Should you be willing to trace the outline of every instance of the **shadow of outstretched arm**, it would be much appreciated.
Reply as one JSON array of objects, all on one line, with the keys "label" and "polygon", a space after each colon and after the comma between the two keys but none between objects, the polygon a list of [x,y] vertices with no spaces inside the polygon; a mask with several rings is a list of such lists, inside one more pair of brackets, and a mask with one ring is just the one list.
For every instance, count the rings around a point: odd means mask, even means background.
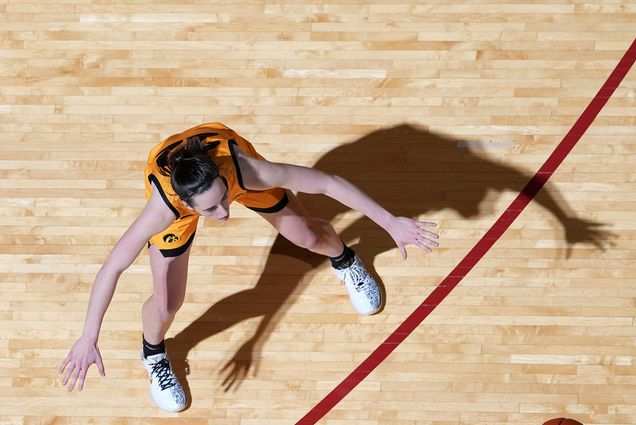
[{"label": "shadow of outstretched arm", "polygon": [[[602,228],[606,224],[590,220],[579,218],[575,212],[561,194],[554,184],[547,181],[535,196],[534,200],[551,213],[559,222],[563,228],[565,240],[567,244],[566,258],[570,258],[574,244],[587,244],[604,251],[610,243],[611,238],[616,238],[615,234]],[[540,177],[527,175],[522,172],[503,165],[496,165],[511,174],[519,174],[515,177],[501,182],[499,189],[508,189],[516,191],[527,191],[534,192],[533,187],[540,181]],[[516,181],[523,181],[528,182],[524,189],[517,186]],[[528,196],[534,196],[530,192]]]},{"label": "shadow of outstretched arm", "polygon": [[[520,192],[534,178],[523,170],[485,157],[470,149],[460,148],[456,140],[409,124],[402,124],[395,127],[380,129],[326,153],[315,165],[317,169],[340,176],[350,181],[394,214],[412,217],[448,209],[456,211],[463,219],[475,219],[486,213],[488,193],[507,190]],[[244,342],[224,365],[221,371],[225,391],[237,389],[251,371],[256,371],[262,348],[271,333],[271,329],[287,309],[291,295],[297,292],[304,277],[326,259],[295,246],[279,235],[274,242],[259,280],[254,287],[222,299],[172,339],[166,341],[174,365],[180,365],[174,369],[185,388],[189,392],[186,379],[188,353],[202,341],[244,320],[259,317],[260,321],[254,335]],[[571,247],[578,243],[591,244],[601,249],[612,234],[602,229],[603,224],[578,218],[561,196],[554,185],[548,184],[536,194],[536,201],[555,216],[563,227],[570,257]],[[353,220],[340,234],[347,243],[359,239],[356,250],[376,279],[380,282],[372,262],[378,254],[396,248],[389,235],[366,218]],[[329,197],[300,194],[299,198],[312,215],[330,221],[348,209]]]}]

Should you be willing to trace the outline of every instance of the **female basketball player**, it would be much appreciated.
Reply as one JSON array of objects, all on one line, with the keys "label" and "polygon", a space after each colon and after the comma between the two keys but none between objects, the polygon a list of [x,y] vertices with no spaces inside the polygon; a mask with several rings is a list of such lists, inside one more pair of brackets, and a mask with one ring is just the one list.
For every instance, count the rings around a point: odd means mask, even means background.
[{"label": "female basketball player", "polygon": [[199,215],[226,222],[229,218],[229,205],[236,201],[255,211],[271,224],[285,237],[298,246],[329,257],[337,275],[345,284],[354,307],[361,315],[375,314],[382,306],[381,291],[356,254],[344,244],[329,223],[309,216],[292,191],[324,194],[364,214],[388,232],[406,260],[405,244],[411,243],[429,252],[436,246],[438,235],[422,228],[435,227],[435,223],[423,222],[404,217],[395,217],[346,180],[311,168],[269,162],[259,155],[251,144],[222,124],[212,123],[198,126],[170,137],[152,149],[145,170],[147,204],[138,217],[116,244],[94,281],[83,332],[59,368],[64,383],[71,392],[76,384],[82,390],[88,369],[94,363],[103,377],[105,371],[97,343],[102,321],[115,290],[118,279],[148,242],[154,294],[144,303],[142,311],[143,335],[142,360],[151,380],[150,391],[154,402],[162,409],[174,412],[182,410],[187,404],[184,392],[172,370],[165,348],[164,337],[184,300],[186,286],[188,259]]}]

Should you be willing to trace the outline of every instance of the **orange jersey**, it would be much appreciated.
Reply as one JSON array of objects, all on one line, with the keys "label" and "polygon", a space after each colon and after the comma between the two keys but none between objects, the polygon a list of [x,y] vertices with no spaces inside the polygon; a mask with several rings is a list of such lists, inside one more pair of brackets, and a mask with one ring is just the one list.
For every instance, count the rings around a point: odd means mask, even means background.
[{"label": "orange jersey", "polygon": [[169,228],[151,238],[150,243],[155,244],[165,256],[179,255],[186,250],[192,241],[198,220],[199,214],[182,203],[179,197],[172,188],[169,176],[163,175],[160,171],[159,160],[190,137],[195,136],[203,137],[204,141],[209,147],[208,154],[219,169],[219,173],[228,187],[228,204],[236,201],[257,212],[270,213],[279,211],[286,205],[288,200],[284,189],[278,188],[262,191],[254,191],[245,188],[235,151],[237,147],[243,154],[256,158],[264,159],[249,142],[221,123],[206,123],[187,130],[181,133],[170,136],[151,150],[145,169],[145,192],[147,200],[151,193],[151,184],[155,185],[164,201],[175,215],[176,220]]}]

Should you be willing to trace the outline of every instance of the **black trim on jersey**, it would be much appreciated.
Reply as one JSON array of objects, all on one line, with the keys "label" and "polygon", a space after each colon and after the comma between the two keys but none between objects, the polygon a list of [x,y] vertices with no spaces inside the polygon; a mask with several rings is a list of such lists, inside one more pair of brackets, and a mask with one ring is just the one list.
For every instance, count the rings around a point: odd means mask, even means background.
[{"label": "black trim on jersey", "polygon": [[256,212],[269,213],[273,213],[281,211],[288,203],[289,199],[286,192],[285,193],[282,199],[275,205],[271,207],[267,208],[263,208],[251,207],[246,205],[247,208]]},{"label": "black trim on jersey", "polygon": [[183,246],[177,248],[171,249],[159,249],[159,250],[163,256],[164,257],[176,257],[186,252],[189,247],[192,243],[196,232],[194,232]]},{"label": "black trim on jersey", "polygon": [[171,204],[169,200],[155,175],[151,173],[151,174],[148,175],[148,180],[152,183],[154,183],[162,198],[166,204],[171,210],[176,217],[176,219],[179,219],[180,217],[179,211]]},{"label": "black trim on jersey", "polygon": [[168,156],[171,151],[178,145],[182,143],[182,140],[180,140],[167,146],[157,155],[156,160],[156,164],[159,169],[162,170],[162,174],[167,173],[168,171]]},{"label": "black trim on jersey", "polygon": [[239,186],[244,190],[249,190],[244,186],[241,171],[239,167],[238,158],[233,148],[234,145],[238,146],[237,142],[233,139],[228,139],[229,150],[236,170]]}]

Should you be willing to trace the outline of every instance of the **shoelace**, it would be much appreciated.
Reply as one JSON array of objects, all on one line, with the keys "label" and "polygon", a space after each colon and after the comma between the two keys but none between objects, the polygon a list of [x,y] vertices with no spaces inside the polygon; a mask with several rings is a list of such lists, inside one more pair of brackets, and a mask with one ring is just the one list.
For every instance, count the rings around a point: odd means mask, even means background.
[{"label": "shoelace", "polygon": [[367,273],[363,268],[359,266],[354,264],[345,271],[351,276],[353,283],[354,288],[359,292],[367,289],[366,281]]},{"label": "shoelace", "polygon": [[172,375],[169,362],[167,358],[165,358],[152,365],[152,375],[156,376],[159,381],[159,385],[162,391],[175,386],[175,382],[172,378]]}]

